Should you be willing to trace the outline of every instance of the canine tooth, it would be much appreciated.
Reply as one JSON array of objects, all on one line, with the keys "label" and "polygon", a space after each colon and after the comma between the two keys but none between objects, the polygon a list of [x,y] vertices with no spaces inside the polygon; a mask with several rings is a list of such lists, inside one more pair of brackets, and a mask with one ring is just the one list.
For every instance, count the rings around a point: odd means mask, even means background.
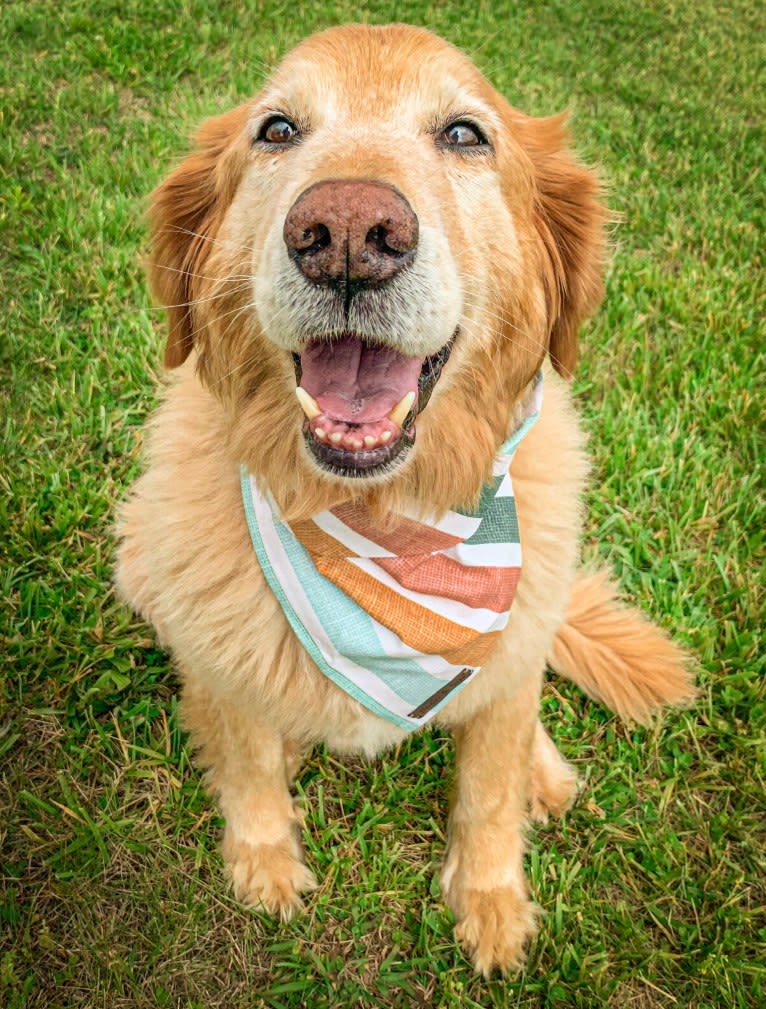
[{"label": "canine tooth", "polygon": [[415,393],[412,391],[405,395],[390,414],[389,419],[400,428],[410,411],[415,399]]},{"label": "canine tooth", "polygon": [[327,436],[326,432],[322,427],[318,427],[314,429],[314,434],[320,441],[324,441]]},{"label": "canine tooth", "polygon": [[334,431],[329,435],[329,439],[332,443],[336,445],[340,443],[343,436],[342,432]]},{"label": "canine tooth", "polygon": [[306,390],[299,386],[297,386],[295,391],[300,405],[309,420],[312,420],[320,416],[322,412],[318,404]]},{"label": "canine tooth", "polygon": [[363,446],[363,441],[358,439],[351,439],[351,444],[354,450],[360,450]]},{"label": "canine tooth", "polygon": [[377,439],[370,435],[364,436],[364,444],[368,449],[373,447],[376,443]]},{"label": "canine tooth", "polygon": [[392,432],[389,430],[385,430],[379,437],[380,441],[385,444],[390,440],[392,436]]}]

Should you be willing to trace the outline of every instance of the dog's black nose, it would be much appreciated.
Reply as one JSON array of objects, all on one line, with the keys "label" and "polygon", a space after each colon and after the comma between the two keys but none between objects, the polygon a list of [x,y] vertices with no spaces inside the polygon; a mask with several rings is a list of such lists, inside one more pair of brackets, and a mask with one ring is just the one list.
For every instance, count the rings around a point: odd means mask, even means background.
[{"label": "dog's black nose", "polygon": [[350,293],[362,287],[388,281],[415,258],[419,233],[418,219],[405,197],[388,184],[362,180],[324,180],[313,185],[298,197],[286,217],[283,234],[290,256],[307,279],[317,284],[343,288]]}]

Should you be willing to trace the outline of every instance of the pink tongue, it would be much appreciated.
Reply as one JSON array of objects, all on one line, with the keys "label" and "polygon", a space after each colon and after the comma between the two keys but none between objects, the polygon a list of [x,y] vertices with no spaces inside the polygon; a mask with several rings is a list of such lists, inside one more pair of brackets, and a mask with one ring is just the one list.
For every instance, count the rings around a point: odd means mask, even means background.
[{"label": "pink tongue", "polygon": [[302,378],[300,384],[317,402],[325,415],[345,423],[358,424],[376,421],[386,417],[408,392],[413,391],[417,394],[419,377],[424,358],[407,357],[391,348],[365,345],[359,337],[345,336],[330,342],[318,341],[309,345],[301,355]]}]

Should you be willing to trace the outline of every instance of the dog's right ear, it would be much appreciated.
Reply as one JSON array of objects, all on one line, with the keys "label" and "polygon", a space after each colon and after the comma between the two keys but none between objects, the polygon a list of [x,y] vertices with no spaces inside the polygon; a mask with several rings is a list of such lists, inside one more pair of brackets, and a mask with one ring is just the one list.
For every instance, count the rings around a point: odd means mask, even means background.
[{"label": "dog's right ear", "polygon": [[173,368],[183,363],[191,351],[196,327],[194,305],[200,286],[199,282],[225,213],[235,190],[241,168],[240,158],[223,156],[243,131],[249,117],[250,106],[246,105],[204,122],[195,138],[197,149],[180,164],[153,192],[150,213],[152,244],[148,267],[152,290],[156,298],[168,311],[169,333],[164,359],[166,367]]}]

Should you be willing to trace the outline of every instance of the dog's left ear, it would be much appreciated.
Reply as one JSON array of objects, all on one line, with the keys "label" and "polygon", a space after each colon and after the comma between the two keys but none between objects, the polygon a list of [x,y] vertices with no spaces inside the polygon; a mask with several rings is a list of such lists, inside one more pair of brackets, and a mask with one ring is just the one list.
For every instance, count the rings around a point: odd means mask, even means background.
[{"label": "dog's left ear", "polygon": [[237,182],[239,165],[228,149],[245,127],[250,113],[250,105],[245,105],[203,123],[196,137],[196,149],[158,186],[153,195],[150,212],[153,239],[148,268],[152,289],[158,301],[167,308],[169,331],[165,354],[165,366],[171,368],[180,366],[191,351],[196,327],[194,305],[199,289],[199,281]]},{"label": "dog's left ear", "polygon": [[578,162],[568,150],[568,137],[564,115],[538,119],[515,113],[513,127],[533,164],[535,192],[535,224],[543,245],[545,258],[544,273],[550,326],[549,351],[553,365],[560,374],[569,377],[573,374],[577,357],[577,335],[581,323],[598,305],[603,295],[603,277],[605,246],[605,228],[610,214],[600,201],[602,187],[596,173]]}]

